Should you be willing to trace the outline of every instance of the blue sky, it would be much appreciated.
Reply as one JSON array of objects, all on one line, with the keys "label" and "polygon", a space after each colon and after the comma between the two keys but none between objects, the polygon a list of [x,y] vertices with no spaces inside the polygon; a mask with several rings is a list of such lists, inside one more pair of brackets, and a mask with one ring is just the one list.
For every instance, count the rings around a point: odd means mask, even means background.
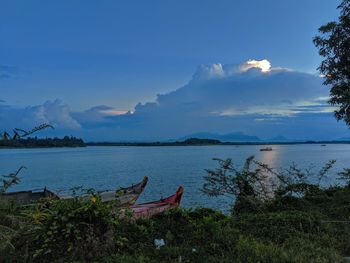
[{"label": "blue sky", "polygon": [[[317,120],[317,131],[307,127],[296,132],[289,132],[304,123],[305,114],[310,114],[310,108],[301,110],[301,102],[315,105],[315,100],[327,96],[327,87],[318,89],[301,77],[297,72],[308,73],[316,78],[316,69],[321,60],[311,41],[319,26],[337,18],[339,1],[321,0],[297,1],[293,0],[211,1],[53,1],[0,1],[0,88],[1,92],[0,117],[0,129],[16,125],[30,126],[42,121],[49,121],[57,126],[56,133],[69,133],[93,140],[102,137],[109,140],[146,139],[163,139],[183,136],[191,132],[243,132],[264,137],[286,134],[294,138],[306,138],[347,137],[348,129],[334,120],[329,110],[315,111],[311,114],[326,116]],[[289,93],[284,90],[284,84],[270,83],[276,74],[284,74],[275,70],[264,80],[251,82],[262,88],[268,82],[277,89],[268,91],[279,96],[279,100],[263,103],[254,101],[254,95],[240,98],[246,102],[235,100],[242,91],[239,77],[225,71],[220,81],[207,79],[207,84],[193,85],[197,73],[202,74],[206,64],[209,69],[219,65],[227,68],[234,65],[237,69],[251,59],[259,60],[268,59],[274,69],[296,72],[285,76],[284,81],[306,88],[297,90],[301,95],[290,100],[296,114],[290,114],[282,102],[288,99]],[[252,125],[255,119],[278,118],[289,125],[277,128],[269,123]],[[221,98],[226,96],[221,90],[230,93],[232,104],[224,102],[226,109],[219,107]],[[176,108],[166,105],[156,94],[163,94]],[[218,89],[222,97],[212,103],[210,99]],[[181,108],[190,101],[186,96],[192,97],[193,109]],[[330,124],[337,128],[332,133],[319,127],[326,127]],[[250,72],[236,70],[246,78],[255,76]],[[160,107],[149,112],[146,106],[153,103]],[[191,127],[194,119],[207,125]],[[185,89],[184,95],[172,98],[172,94]],[[232,89],[222,86],[225,79],[229,82]],[[207,92],[200,90],[198,86],[209,87]],[[185,128],[172,127],[172,121]],[[248,90],[254,91],[256,87],[248,86]],[[318,92],[311,97],[309,92]],[[314,78],[313,83],[320,82]],[[182,115],[176,114],[177,109]]]}]

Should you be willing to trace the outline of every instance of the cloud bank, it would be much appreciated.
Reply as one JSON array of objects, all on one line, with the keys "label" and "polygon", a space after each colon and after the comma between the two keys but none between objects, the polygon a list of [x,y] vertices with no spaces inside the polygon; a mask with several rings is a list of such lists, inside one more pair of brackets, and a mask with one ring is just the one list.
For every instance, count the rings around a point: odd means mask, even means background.
[{"label": "cloud bank", "polygon": [[182,137],[188,134],[199,132],[210,132],[221,133],[240,132],[265,138],[283,136],[293,139],[335,139],[348,136],[349,130],[341,123],[337,123],[333,117],[333,109],[327,104],[329,89],[322,85],[322,78],[318,76],[288,69],[272,67],[271,63],[267,60],[250,60],[240,65],[216,64],[199,66],[188,84],[170,93],[158,95],[155,101],[137,104],[132,110],[126,111],[103,105],[93,107],[83,112],[72,112],[69,107],[61,101],[48,101],[41,105],[18,109],[8,105],[0,104],[0,129],[7,127],[13,127],[14,123],[25,126],[32,125],[42,122],[48,122],[56,126],[59,131],[69,132],[77,136],[81,136],[87,140],[111,140],[115,141],[136,140],[163,140]]},{"label": "cloud bank", "polygon": [[7,128],[13,128],[17,127],[30,128],[40,123],[49,123],[59,128],[59,129],[76,130],[81,128],[81,125],[72,117],[71,112],[69,106],[65,104],[59,100],[53,101],[48,101],[41,105],[34,106],[30,106],[23,108],[18,108],[8,105],[4,104],[0,104],[0,118],[1,122],[0,127],[4,130]]}]

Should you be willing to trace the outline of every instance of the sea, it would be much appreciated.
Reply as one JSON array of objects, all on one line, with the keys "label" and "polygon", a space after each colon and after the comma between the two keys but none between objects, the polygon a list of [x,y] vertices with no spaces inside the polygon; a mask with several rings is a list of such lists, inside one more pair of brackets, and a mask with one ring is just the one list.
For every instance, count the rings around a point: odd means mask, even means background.
[{"label": "sea", "polygon": [[260,151],[261,148],[266,146],[253,145],[191,146],[163,146],[157,147],[149,146],[145,147],[133,146],[94,146],[78,148],[47,148],[25,149],[0,149],[0,176],[16,171],[21,165],[26,167],[19,175],[21,182],[8,191],[33,190],[39,190],[45,187],[62,195],[69,193],[72,188],[81,187],[85,189],[93,188],[98,191],[111,190],[132,185],[141,181],[144,176],[149,176],[149,181],[147,187],[140,197],[138,203],[156,200],[175,193],[179,186],[183,186],[185,190],[181,205],[187,208],[208,207],[227,211],[232,204],[233,199],[225,197],[208,197],[201,190],[205,182],[203,177],[207,174],[206,169],[216,169],[219,163],[212,158],[232,159],[237,168],[242,167],[246,158],[253,156],[259,161],[281,171],[286,169],[293,163],[304,169],[309,169],[311,174],[316,173],[330,160],[337,160],[334,166],[323,182],[327,185],[341,184],[336,175],[344,168],[350,168],[350,144],[297,144],[295,145],[271,145],[273,151]]}]

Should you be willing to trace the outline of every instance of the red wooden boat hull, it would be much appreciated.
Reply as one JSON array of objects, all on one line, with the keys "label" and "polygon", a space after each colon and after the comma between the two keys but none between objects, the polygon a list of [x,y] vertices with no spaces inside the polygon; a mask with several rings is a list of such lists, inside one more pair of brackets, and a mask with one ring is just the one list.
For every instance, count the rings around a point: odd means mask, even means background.
[{"label": "red wooden boat hull", "polygon": [[124,218],[127,211],[131,213],[131,218],[135,220],[135,219],[144,218],[149,218],[154,215],[159,214],[163,212],[171,209],[175,207],[179,206],[184,190],[185,189],[181,186],[180,186],[175,194],[168,197],[164,199],[161,199],[157,201],[140,204],[131,206],[127,209],[126,210],[122,210],[122,216],[120,217]]}]

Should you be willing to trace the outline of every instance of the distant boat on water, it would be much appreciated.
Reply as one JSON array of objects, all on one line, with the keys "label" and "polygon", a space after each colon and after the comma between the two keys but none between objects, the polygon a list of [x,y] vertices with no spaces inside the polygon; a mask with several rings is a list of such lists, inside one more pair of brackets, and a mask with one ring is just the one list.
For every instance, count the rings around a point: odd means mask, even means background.
[{"label": "distant boat on water", "polygon": [[264,147],[266,148],[261,148],[260,151],[272,151],[273,150],[272,147]]}]

